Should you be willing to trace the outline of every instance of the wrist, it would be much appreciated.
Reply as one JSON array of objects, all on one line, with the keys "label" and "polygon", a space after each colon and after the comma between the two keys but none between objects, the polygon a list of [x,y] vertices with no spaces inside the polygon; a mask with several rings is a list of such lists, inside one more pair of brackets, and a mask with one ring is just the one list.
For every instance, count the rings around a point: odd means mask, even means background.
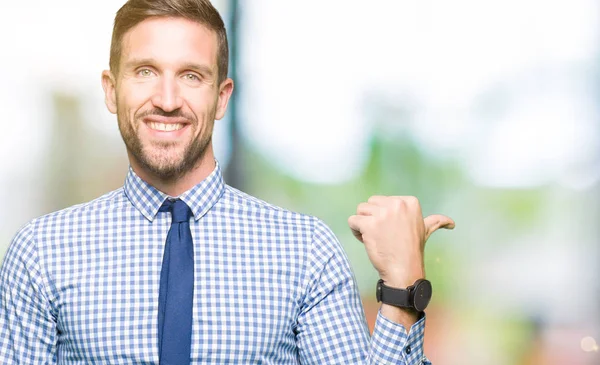
[{"label": "wrist", "polygon": [[385,285],[392,287],[397,288],[403,289],[414,284],[417,280],[421,279],[425,279],[425,274],[424,270],[420,269],[416,269],[408,272],[406,271],[401,271],[393,272],[386,274],[380,274],[380,278],[384,281]]},{"label": "wrist", "polygon": [[386,284],[386,285],[398,288],[405,288],[413,284],[416,280],[425,278],[425,269],[422,252],[415,251],[413,252],[406,252],[403,256],[403,260],[394,262],[385,262],[386,265],[378,270],[381,278]]},{"label": "wrist", "polygon": [[380,310],[381,315],[391,321],[395,323],[400,324],[404,327],[408,334],[413,324],[417,322],[421,317],[424,313],[408,308],[401,308],[386,304],[382,303]]}]

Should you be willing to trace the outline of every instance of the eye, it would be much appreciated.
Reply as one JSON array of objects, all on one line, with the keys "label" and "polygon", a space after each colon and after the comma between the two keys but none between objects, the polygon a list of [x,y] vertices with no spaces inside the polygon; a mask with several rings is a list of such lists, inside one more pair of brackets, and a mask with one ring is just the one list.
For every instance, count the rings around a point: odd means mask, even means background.
[{"label": "eye", "polygon": [[189,74],[185,74],[184,77],[186,80],[193,81],[199,81],[200,79],[196,74],[188,73]]},{"label": "eye", "polygon": [[152,75],[152,71],[148,69],[142,69],[138,71],[138,75],[142,76],[143,77],[148,77]]}]

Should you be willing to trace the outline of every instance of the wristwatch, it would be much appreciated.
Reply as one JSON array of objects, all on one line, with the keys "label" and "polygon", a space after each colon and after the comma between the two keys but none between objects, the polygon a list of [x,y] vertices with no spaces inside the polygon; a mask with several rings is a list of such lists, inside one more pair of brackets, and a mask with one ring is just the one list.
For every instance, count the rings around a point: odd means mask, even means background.
[{"label": "wristwatch", "polygon": [[394,306],[404,308],[411,308],[419,312],[423,312],[428,305],[432,295],[432,287],[430,281],[423,279],[419,279],[412,285],[405,289],[393,288],[385,285],[383,280],[381,279],[377,282],[376,295],[377,301]]}]

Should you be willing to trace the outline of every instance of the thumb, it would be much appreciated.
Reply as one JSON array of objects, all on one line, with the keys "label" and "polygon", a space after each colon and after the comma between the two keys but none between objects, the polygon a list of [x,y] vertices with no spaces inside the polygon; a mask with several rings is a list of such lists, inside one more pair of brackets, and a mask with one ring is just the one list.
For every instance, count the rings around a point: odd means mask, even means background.
[{"label": "thumb", "polygon": [[424,219],[425,233],[425,241],[430,237],[432,233],[441,228],[449,229],[453,229],[455,226],[455,222],[451,218],[444,215],[435,214],[429,216]]}]

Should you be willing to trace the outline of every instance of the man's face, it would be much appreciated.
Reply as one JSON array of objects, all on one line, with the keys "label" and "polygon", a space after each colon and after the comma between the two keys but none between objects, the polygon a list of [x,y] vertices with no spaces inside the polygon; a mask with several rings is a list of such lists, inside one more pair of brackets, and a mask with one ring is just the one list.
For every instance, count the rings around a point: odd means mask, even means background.
[{"label": "man's face", "polygon": [[140,23],[126,33],[122,41],[122,52],[118,74],[114,75],[107,71],[103,72],[103,84],[106,95],[106,102],[110,111],[117,114],[120,132],[125,142],[132,165],[141,168],[162,180],[170,181],[178,178],[197,167],[211,143],[214,120],[223,117],[233,85],[229,78],[218,85],[217,49],[218,45],[216,33],[201,24],[181,18],[150,18]]}]

